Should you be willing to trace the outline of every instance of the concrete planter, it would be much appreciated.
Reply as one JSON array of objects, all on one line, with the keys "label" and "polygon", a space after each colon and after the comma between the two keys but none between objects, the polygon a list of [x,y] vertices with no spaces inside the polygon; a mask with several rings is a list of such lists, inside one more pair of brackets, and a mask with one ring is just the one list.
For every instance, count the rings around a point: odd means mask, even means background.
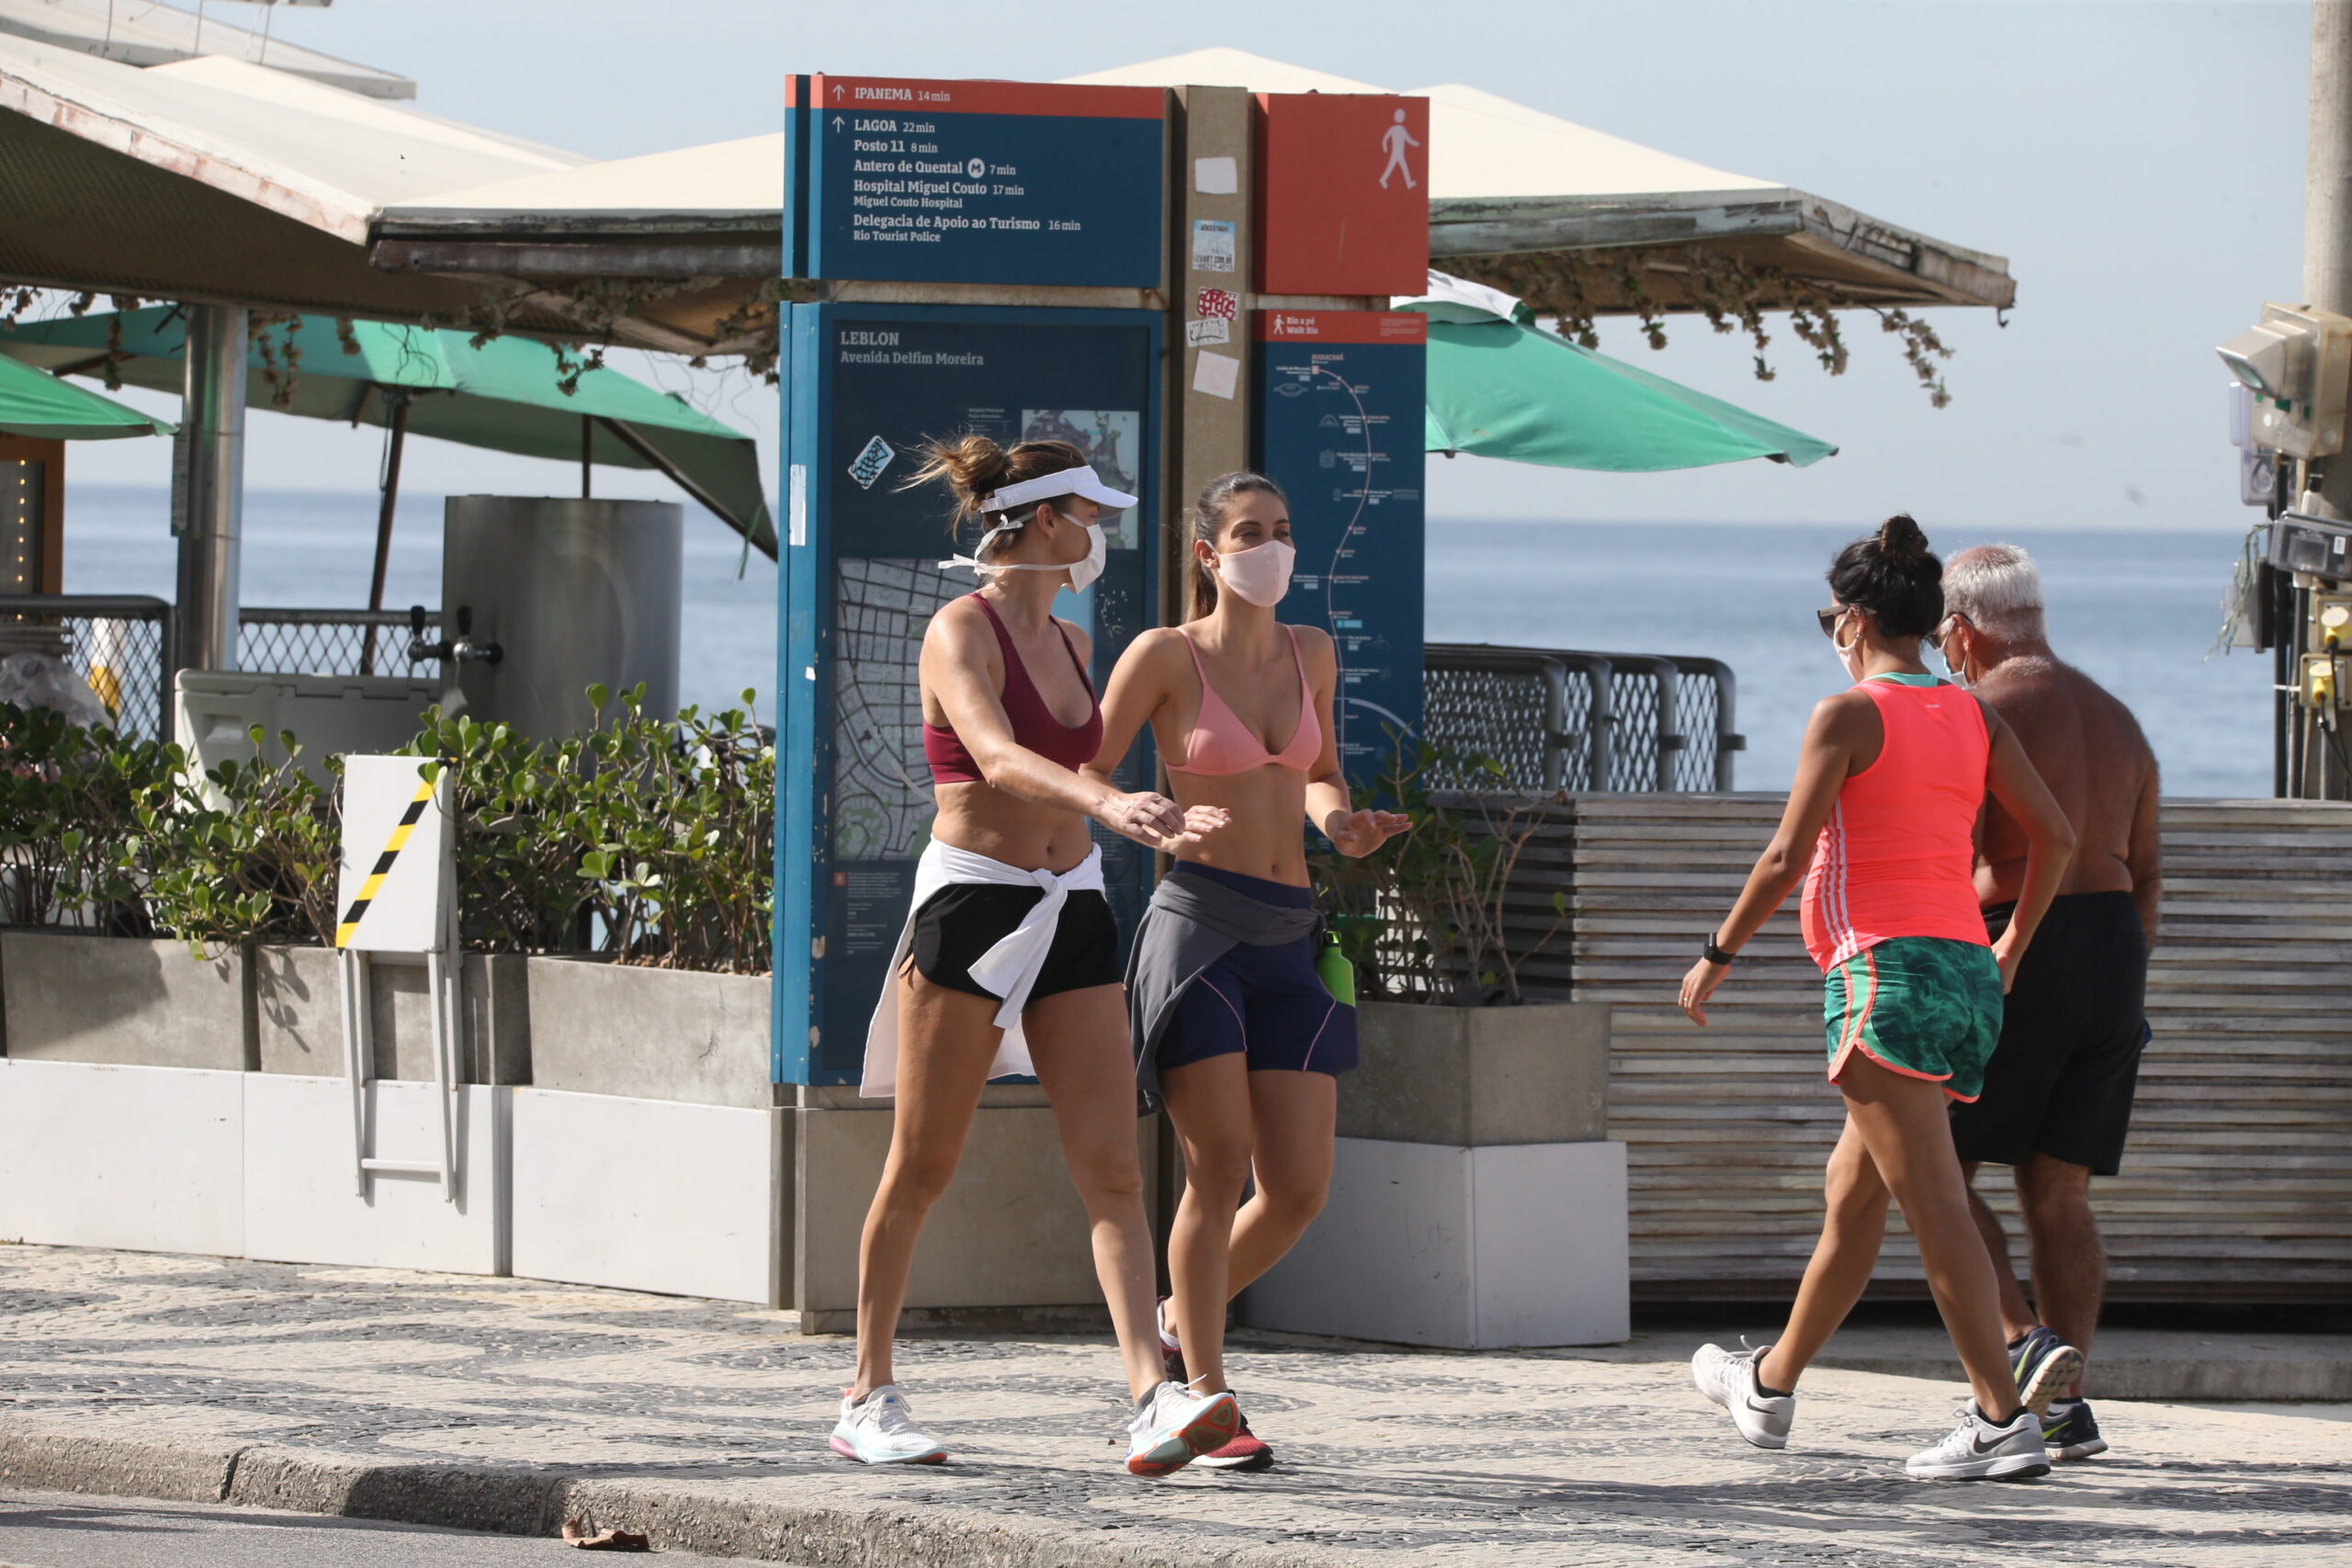
[{"label": "concrete planter", "polygon": [[1329,1204],[1295,1249],[1241,1298],[1241,1319],[1254,1326],[1468,1349],[1609,1343],[1629,1337],[1626,1172],[1623,1145],[1606,1141],[1609,1008],[1587,1003],[1479,1010],[1367,1004],[1359,1011],[1363,1066],[1340,1083],[1337,1157]]},{"label": "concrete planter", "polygon": [[239,1071],[254,1066],[250,965],[242,950],[209,960],[196,959],[181,942],[11,928],[0,932],[0,1040],[12,1059]]},{"label": "concrete planter", "polygon": [[[340,1077],[344,1072],[337,953],[321,947],[264,944],[251,949],[256,1070],[269,1074]],[[469,1084],[506,1085],[531,1081],[531,1037],[525,958],[518,955],[469,954],[464,960],[458,1079]],[[434,1077],[430,1012],[424,960],[376,954],[368,964],[374,1058],[370,1076],[379,1079],[427,1083]]]},{"label": "concrete planter", "polygon": [[542,1089],[763,1111],[776,1103],[771,1078],[771,979],[764,976],[738,976],[650,968],[571,958],[532,958],[526,964],[532,1084]]}]

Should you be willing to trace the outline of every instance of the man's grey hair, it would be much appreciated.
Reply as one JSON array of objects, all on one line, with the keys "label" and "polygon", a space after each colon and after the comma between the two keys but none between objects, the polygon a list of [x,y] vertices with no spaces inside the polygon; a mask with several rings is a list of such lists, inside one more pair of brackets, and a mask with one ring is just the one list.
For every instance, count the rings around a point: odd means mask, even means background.
[{"label": "man's grey hair", "polygon": [[2006,639],[2042,639],[2046,634],[2042,589],[2038,568],[2027,550],[2011,545],[1997,544],[1963,549],[1950,559],[1941,581],[1947,613],[1957,613],[1991,636]]}]

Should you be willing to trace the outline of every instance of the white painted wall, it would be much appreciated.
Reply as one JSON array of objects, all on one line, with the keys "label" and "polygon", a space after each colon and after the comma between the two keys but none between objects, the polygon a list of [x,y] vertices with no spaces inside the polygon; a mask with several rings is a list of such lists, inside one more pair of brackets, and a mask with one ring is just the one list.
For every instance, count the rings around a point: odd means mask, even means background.
[{"label": "white painted wall", "polygon": [[0,1059],[0,1237],[46,1245],[235,1255],[244,1250],[242,1180],[244,1074],[232,1071]]},{"label": "white painted wall", "polygon": [[[437,1177],[377,1174],[364,1198],[355,1185],[353,1122],[346,1079],[256,1073],[243,1075],[245,1137],[242,1154],[245,1255],[269,1260],[402,1268],[473,1274],[505,1273],[506,1089],[469,1085],[458,1089],[459,1182],[456,1201],[445,1201]],[[443,1129],[433,1084],[381,1081],[369,1085],[375,1156],[439,1163]]]},{"label": "white painted wall", "polygon": [[767,1304],[773,1279],[777,1112],[520,1088],[513,1093],[513,1269],[518,1276]]},{"label": "white painted wall", "polygon": [[1344,1138],[1338,1140],[1331,1196],[1326,1209],[1291,1254],[1241,1297],[1241,1321],[1260,1327],[1461,1349],[1613,1343],[1630,1337],[1625,1151],[1622,1144],[1598,1142],[1472,1148]]}]

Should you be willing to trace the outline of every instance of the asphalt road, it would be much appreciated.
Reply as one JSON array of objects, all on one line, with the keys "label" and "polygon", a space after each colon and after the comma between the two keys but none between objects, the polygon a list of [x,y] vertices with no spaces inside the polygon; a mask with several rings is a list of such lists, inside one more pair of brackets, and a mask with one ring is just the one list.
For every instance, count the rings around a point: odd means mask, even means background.
[{"label": "asphalt road", "polygon": [[[631,1556],[585,1555],[558,1540],[481,1534],[214,1505],[156,1502],[73,1494],[0,1493],[0,1568],[554,1568],[562,1564],[635,1561]],[[739,1561],[662,1553],[666,1562],[684,1568],[744,1568]]]}]

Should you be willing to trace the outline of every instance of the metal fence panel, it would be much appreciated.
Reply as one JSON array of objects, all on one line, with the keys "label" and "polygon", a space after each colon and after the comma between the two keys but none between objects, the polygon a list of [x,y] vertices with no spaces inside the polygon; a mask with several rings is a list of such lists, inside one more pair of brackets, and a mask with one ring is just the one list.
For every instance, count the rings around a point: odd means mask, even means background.
[{"label": "metal fence panel", "polygon": [[[403,675],[413,669],[406,653],[411,634],[410,612],[282,608],[247,608],[241,612],[240,669],[251,671],[339,675]],[[427,642],[439,638],[438,612],[428,612],[424,634]]]},{"label": "metal fence panel", "polygon": [[171,654],[172,607],[166,601],[145,596],[0,594],[0,653],[36,649],[61,654],[115,716],[118,731],[145,740],[169,738],[168,663]]},{"label": "metal fence panel", "polygon": [[[1425,647],[1425,739],[1453,750],[1501,762],[1510,787],[1534,793],[1590,790],[1621,793],[1711,791],[1733,788],[1734,758],[1746,742],[1735,730],[1735,682],[1727,665],[1702,656],[1633,655],[1465,644],[1431,644]],[[1441,768],[1435,787],[1493,788],[1494,779]]]}]

